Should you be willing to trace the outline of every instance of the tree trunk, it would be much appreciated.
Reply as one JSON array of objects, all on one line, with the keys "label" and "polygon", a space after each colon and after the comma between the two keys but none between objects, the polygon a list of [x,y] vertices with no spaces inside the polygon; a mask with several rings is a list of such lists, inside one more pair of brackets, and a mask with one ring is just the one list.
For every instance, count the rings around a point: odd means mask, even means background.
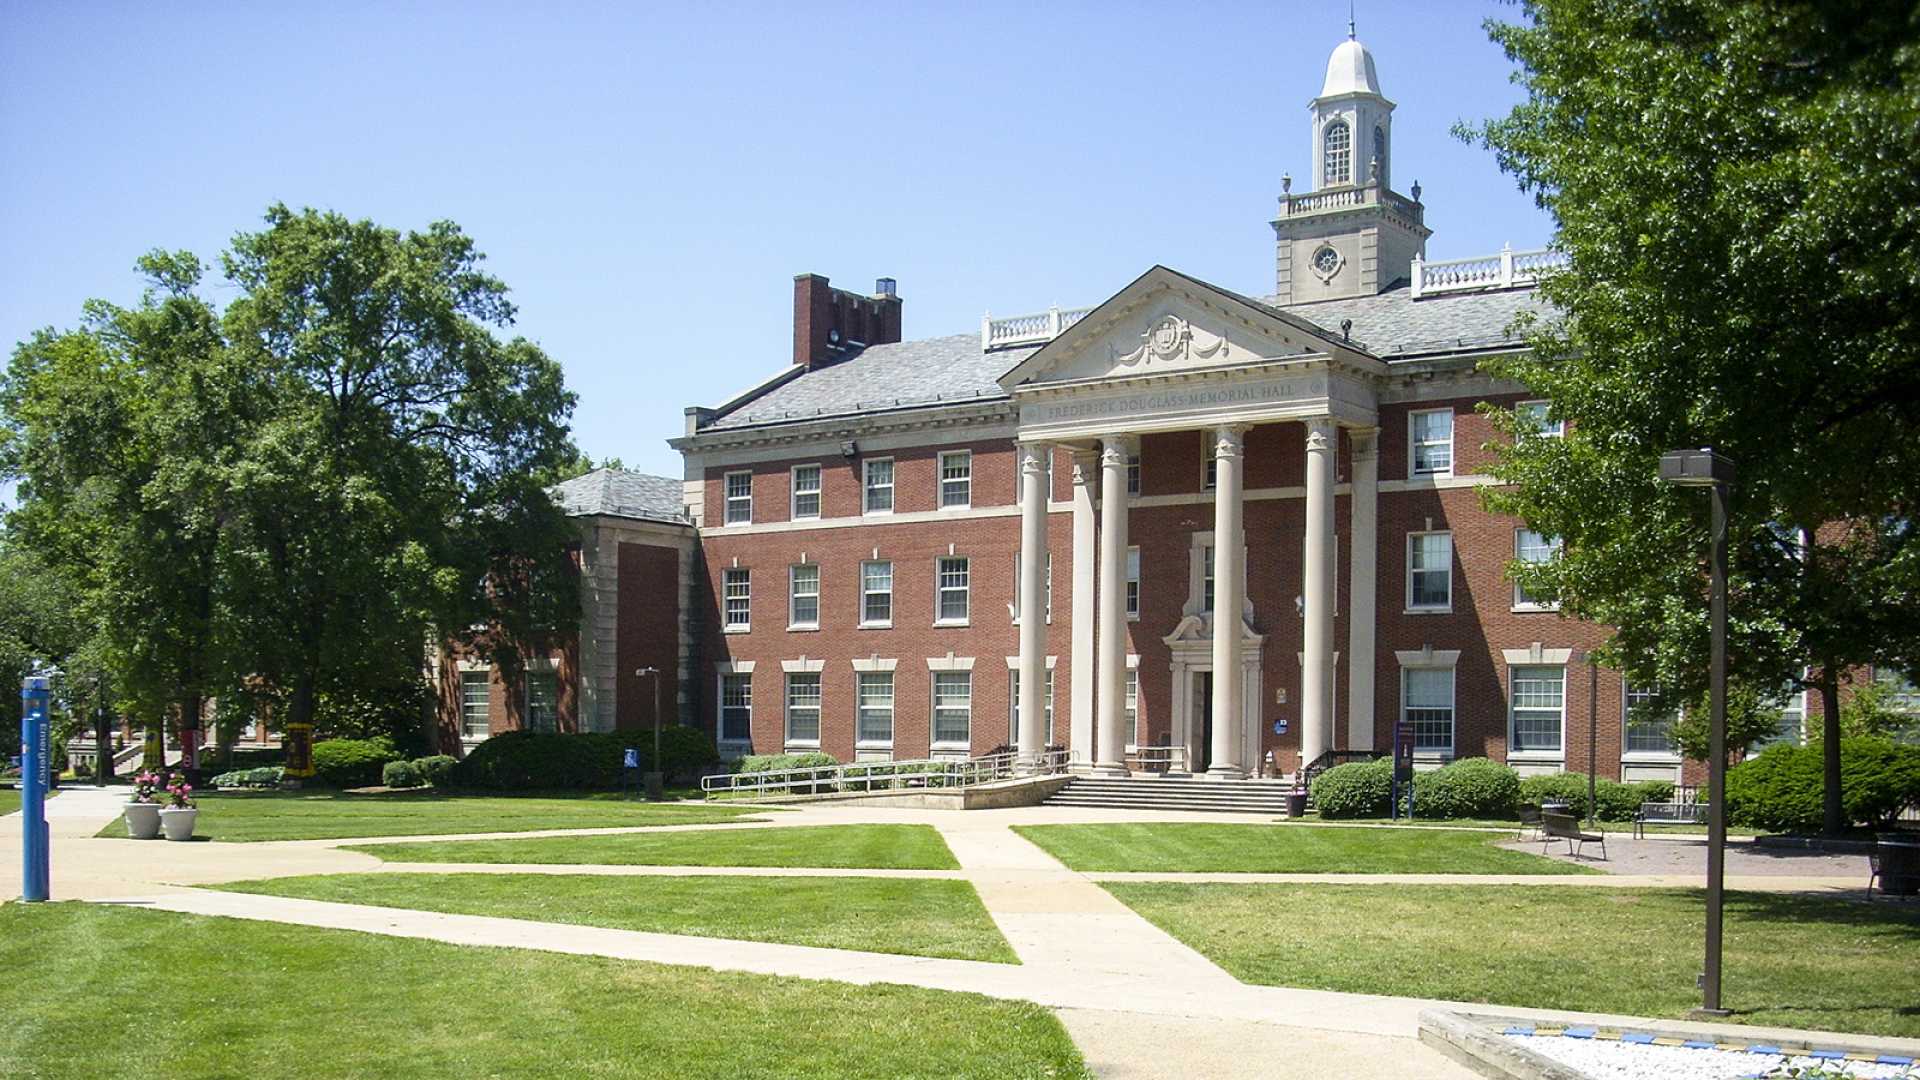
[{"label": "tree trunk", "polygon": [[180,720],[179,724],[183,754],[181,764],[182,770],[197,770],[200,766],[203,750],[203,721],[204,699],[199,693],[190,691],[180,701]]},{"label": "tree trunk", "polygon": [[1823,778],[1823,832],[1829,836],[1837,836],[1845,832],[1847,825],[1842,796],[1841,754],[1841,730],[1837,670],[1830,662],[1822,665],[1819,687],[1822,706]]}]

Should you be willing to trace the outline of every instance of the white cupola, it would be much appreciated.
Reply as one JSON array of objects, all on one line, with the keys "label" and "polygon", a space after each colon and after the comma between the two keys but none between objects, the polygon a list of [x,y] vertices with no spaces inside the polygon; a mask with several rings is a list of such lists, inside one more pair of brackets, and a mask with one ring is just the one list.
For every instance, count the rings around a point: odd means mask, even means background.
[{"label": "white cupola", "polygon": [[1336,45],[1329,58],[1320,93],[1309,102],[1311,170],[1305,192],[1294,193],[1291,180],[1284,181],[1279,213],[1273,224],[1277,240],[1276,297],[1282,304],[1376,294],[1410,278],[1412,259],[1423,254],[1427,235],[1421,204],[1391,190],[1391,123],[1395,105],[1382,94],[1375,59],[1350,26],[1348,38]]}]

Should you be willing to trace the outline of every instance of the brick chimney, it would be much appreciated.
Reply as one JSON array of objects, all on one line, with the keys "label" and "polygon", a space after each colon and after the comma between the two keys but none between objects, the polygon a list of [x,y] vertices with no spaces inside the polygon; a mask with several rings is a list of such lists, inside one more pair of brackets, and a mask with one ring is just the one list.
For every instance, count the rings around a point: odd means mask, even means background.
[{"label": "brick chimney", "polygon": [[793,363],[810,367],[821,366],[854,354],[863,346],[896,343],[902,339],[902,304],[893,278],[879,278],[873,295],[867,296],[831,287],[827,277],[815,274],[797,274],[794,288]]}]

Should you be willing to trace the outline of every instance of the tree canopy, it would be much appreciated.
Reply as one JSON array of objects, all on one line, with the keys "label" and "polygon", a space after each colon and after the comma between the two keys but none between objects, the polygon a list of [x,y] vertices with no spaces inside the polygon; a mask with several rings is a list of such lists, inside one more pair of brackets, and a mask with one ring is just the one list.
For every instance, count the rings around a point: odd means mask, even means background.
[{"label": "tree canopy", "polygon": [[1659,686],[1677,702],[1697,697],[1707,681],[1706,497],[1658,482],[1658,455],[1673,448],[1712,446],[1739,465],[1731,503],[1731,677],[1756,692],[1804,685],[1820,691],[1830,735],[1836,732],[1839,688],[1862,665],[1910,666],[1920,660],[1920,348],[1920,13],[1873,0],[1523,0],[1519,21],[1489,23],[1490,34],[1516,63],[1526,99],[1508,115],[1469,129],[1553,216],[1571,267],[1541,286],[1558,314],[1529,326],[1531,353],[1492,365],[1546,398],[1567,427],[1564,438],[1518,438],[1503,454],[1487,502],[1564,541],[1560,559],[1513,569],[1528,591],[1558,597],[1565,612],[1617,627],[1609,652],[1637,685]]},{"label": "tree canopy", "polygon": [[122,703],[153,717],[170,708],[196,719],[204,695],[275,701],[286,721],[309,721],[320,698],[418,679],[424,650],[434,636],[465,638],[512,666],[522,646],[546,641],[578,610],[569,544],[577,537],[543,485],[579,457],[566,428],[574,403],[557,364],[529,340],[497,336],[515,316],[504,283],[482,272],[474,243],[450,222],[407,233],[330,213],[272,206],[260,231],[237,234],[220,263],[237,296],[221,311],[201,297],[203,265],[188,253],[153,253],[140,261],[151,285],[136,308],[91,302],[79,329],[42,332],[16,350],[0,391],[6,423],[5,466],[20,482],[20,506],[9,519],[10,536],[78,591],[85,621],[104,639]]}]

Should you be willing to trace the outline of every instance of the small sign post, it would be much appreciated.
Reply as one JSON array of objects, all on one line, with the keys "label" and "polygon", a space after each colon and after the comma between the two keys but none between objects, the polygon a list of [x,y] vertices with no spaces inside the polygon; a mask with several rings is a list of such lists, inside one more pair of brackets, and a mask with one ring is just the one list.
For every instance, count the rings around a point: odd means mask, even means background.
[{"label": "small sign post", "polygon": [[628,793],[628,797],[633,797],[638,794],[639,788],[638,782],[640,765],[638,748],[628,747],[623,750],[622,788]]},{"label": "small sign post", "polygon": [[1409,725],[1402,722],[1395,724],[1391,794],[1392,802],[1390,810],[1392,818],[1398,819],[1402,792],[1406,795],[1407,816],[1410,821],[1413,815],[1413,782],[1414,732]]},{"label": "small sign post", "polygon": [[45,800],[50,757],[49,679],[45,676],[29,676],[22,681],[22,713],[21,728],[22,750],[21,774],[23,842],[22,900],[30,903],[49,900],[50,872],[49,832],[45,816]]}]

